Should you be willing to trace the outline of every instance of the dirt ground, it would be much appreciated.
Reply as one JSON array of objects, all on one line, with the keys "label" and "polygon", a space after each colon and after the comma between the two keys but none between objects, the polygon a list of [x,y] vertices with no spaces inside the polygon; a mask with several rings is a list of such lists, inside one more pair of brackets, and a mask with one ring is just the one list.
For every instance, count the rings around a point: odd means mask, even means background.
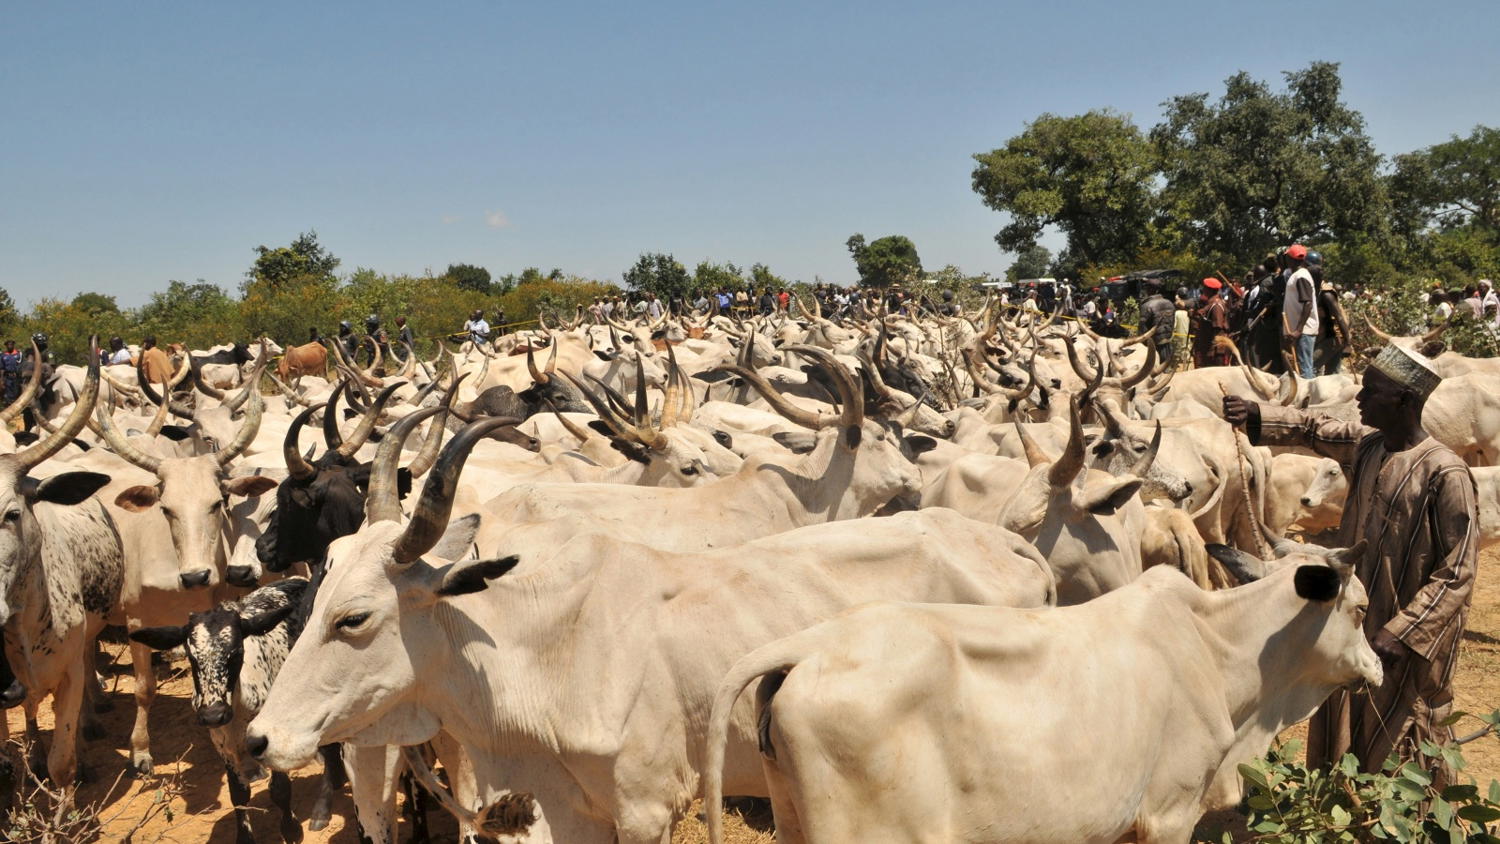
[{"label": "dirt ground", "polygon": [[[234,825],[222,768],[190,706],[191,684],[184,659],[159,667],[160,689],[151,717],[156,776],[140,781],[123,774],[129,762],[128,737],[135,712],[127,653],[122,645],[105,645],[106,653],[116,659],[104,677],[112,709],[101,716],[108,738],[84,745],[80,755],[91,777],[80,790],[79,803],[100,804],[101,816],[107,819],[106,840],[120,840],[166,789],[175,792],[166,803],[171,812],[159,811],[131,838],[139,844],[155,841],[230,844],[234,841]],[[1481,556],[1480,574],[1456,678],[1457,708],[1482,713],[1500,706],[1500,577],[1489,576],[1490,567],[1500,563],[1500,549],[1492,549]],[[1465,746],[1469,774],[1482,784],[1500,776],[1500,741],[1488,738]],[[307,844],[356,844],[350,799],[345,796],[335,802],[333,820],[326,830],[306,835]],[[264,780],[252,785],[253,822],[260,841],[278,840]],[[320,768],[314,767],[293,774],[293,792],[297,815],[304,819],[315,797]],[[731,813],[729,844],[769,844],[773,839],[761,817],[752,829]],[[701,806],[695,804],[693,813],[674,830],[673,844],[702,844],[708,837],[697,817]],[[1231,814],[1206,819],[1200,830],[1204,839],[1217,840],[1220,831],[1243,822]],[[429,817],[435,841],[455,841],[455,826],[436,808]],[[45,703],[40,715],[44,741],[50,738],[51,712]],[[21,731],[20,709],[7,713],[13,736]],[[1476,728],[1467,722],[1457,728],[1461,734]],[[1287,734],[1302,734],[1300,726]]]}]

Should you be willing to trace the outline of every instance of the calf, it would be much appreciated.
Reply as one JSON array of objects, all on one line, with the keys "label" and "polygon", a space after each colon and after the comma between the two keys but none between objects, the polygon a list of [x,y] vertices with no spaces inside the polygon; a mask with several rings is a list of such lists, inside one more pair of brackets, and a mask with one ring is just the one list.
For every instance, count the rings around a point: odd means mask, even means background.
[{"label": "calf", "polygon": [[[290,577],[257,590],[239,600],[225,601],[207,612],[191,613],[186,625],[143,628],[130,633],[131,640],[160,651],[186,646],[194,683],[193,704],[200,723],[208,727],[214,745],[224,763],[240,844],[256,842],[246,810],[249,797],[248,783],[260,778],[260,766],[244,753],[243,740],[246,725],[258,713],[304,621],[294,611],[309,581]],[[316,831],[328,825],[332,792],[342,786],[342,768],[336,747],[322,748],[325,768],[321,791],[310,818],[310,828]],[[285,772],[271,773],[270,797],[281,813],[280,831],[284,842],[301,841],[302,831],[291,810],[290,780]]]},{"label": "calf", "polygon": [[1347,480],[1339,464],[1331,459],[1287,452],[1275,455],[1271,460],[1264,522],[1268,530],[1277,536],[1282,536],[1295,525],[1310,533],[1317,533],[1337,527],[1341,518],[1343,501],[1347,493]]},{"label": "calf", "polygon": [[1352,572],[1365,543],[1347,551],[1295,546],[1262,581],[1231,590],[1205,592],[1168,567],[1153,567],[1133,583],[1081,606],[1044,610],[906,603],[871,604],[753,651],[736,662],[717,691],[708,725],[705,798],[712,842],[722,840],[720,770],[735,703],[744,687],[763,677],[757,696],[760,744],[780,842],[912,841],[1186,842],[1203,811],[1234,803],[1241,795],[1236,765],[1262,753],[1279,730],[1305,719],[1340,685],[1382,681],[1382,669],[1361,628],[1367,593]]}]

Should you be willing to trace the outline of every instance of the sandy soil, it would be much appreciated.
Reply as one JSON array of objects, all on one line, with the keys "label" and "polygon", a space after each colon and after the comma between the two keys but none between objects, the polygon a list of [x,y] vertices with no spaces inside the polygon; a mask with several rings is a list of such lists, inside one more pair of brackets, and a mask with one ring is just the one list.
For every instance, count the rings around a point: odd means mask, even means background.
[{"label": "sandy soil", "polygon": [[[125,834],[162,790],[164,782],[172,782],[177,793],[169,799],[170,816],[161,812],[133,837],[134,842],[172,841],[232,844],[235,830],[221,766],[190,706],[191,682],[183,659],[157,669],[161,682],[151,721],[157,776],[140,781],[121,775],[128,765],[128,737],[135,712],[127,653],[122,645],[105,645],[105,652],[115,660],[104,672],[112,710],[101,715],[108,739],[84,745],[80,755],[91,777],[80,791],[80,803],[100,803],[108,841]],[[1481,556],[1480,576],[1456,678],[1457,707],[1474,713],[1500,708],[1500,578],[1488,576],[1491,565],[1500,564],[1500,549],[1492,549]],[[1464,747],[1470,775],[1482,783],[1500,776],[1500,741],[1487,738]],[[334,816],[327,830],[306,835],[307,844],[355,844],[352,803],[346,795],[334,804]],[[253,822],[260,840],[277,841],[275,820],[263,780],[252,786]],[[753,817],[753,828],[731,813],[729,844],[769,844],[772,840],[765,818]],[[315,797],[320,768],[314,767],[293,774],[293,792],[297,814],[304,819]],[[701,808],[698,804],[674,832],[672,844],[700,844],[708,839],[697,817]],[[436,809],[429,818],[435,841],[455,841],[455,825]],[[1217,839],[1219,831],[1239,822],[1235,815],[1206,819],[1200,831],[1206,839]],[[39,718],[45,741],[50,737],[51,713],[44,703]],[[20,710],[7,713],[13,736],[22,728]],[[1459,725],[1460,734],[1476,728],[1472,724]]]}]

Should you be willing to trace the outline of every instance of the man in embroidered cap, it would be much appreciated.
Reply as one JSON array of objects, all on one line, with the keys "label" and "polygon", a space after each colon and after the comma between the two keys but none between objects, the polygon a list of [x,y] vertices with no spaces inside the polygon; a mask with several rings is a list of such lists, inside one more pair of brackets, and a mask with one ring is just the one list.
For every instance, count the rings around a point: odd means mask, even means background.
[{"label": "man in embroidered cap", "polygon": [[[1347,752],[1353,752],[1366,772],[1378,772],[1391,752],[1410,760],[1423,739],[1440,745],[1453,739],[1451,729],[1440,724],[1452,711],[1452,678],[1470,601],[1479,548],[1476,483],[1464,461],[1422,429],[1422,412],[1427,398],[1441,380],[1428,359],[1393,344],[1383,349],[1366,372],[1357,398],[1361,422],[1345,422],[1286,407],[1254,404],[1234,395],[1223,401],[1226,422],[1242,425],[1254,444],[1306,446],[1341,463],[1350,484],[1336,544],[1347,548],[1366,540],[1368,552],[1354,571],[1368,591],[1369,604],[1363,628],[1385,666],[1385,680],[1378,689],[1336,692],[1322,706],[1309,724],[1308,765],[1333,765]],[[1441,759],[1428,761],[1440,784],[1453,782],[1454,773]]]}]

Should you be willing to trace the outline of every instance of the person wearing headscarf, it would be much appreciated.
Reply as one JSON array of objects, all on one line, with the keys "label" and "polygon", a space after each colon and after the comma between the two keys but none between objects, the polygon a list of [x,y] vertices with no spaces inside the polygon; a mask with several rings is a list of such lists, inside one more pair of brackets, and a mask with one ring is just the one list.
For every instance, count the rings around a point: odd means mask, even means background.
[{"label": "person wearing headscarf", "polygon": [[[1392,752],[1404,760],[1414,759],[1423,741],[1441,745],[1452,741],[1452,730],[1443,723],[1453,710],[1452,681],[1473,588],[1479,545],[1476,483],[1467,465],[1453,451],[1429,435],[1422,426],[1422,409],[1441,379],[1428,358],[1393,344],[1382,349],[1366,372],[1357,398],[1360,422],[1346,422],[1292,408],[1249,402],[1235,395],[1224,398],[1224,418],[1243,427],[1256,445],[1303,446],[1341,463],[1350,484],[1336,544],[1363,551],[1353,570],[1369,594],[1363,629],[1384,666],[1384,681],[1379,687],[1337,692],[1321,705],[1309,724],[1308,766],[1335,765],[1346,752],[1355,754],[1364,772],[1378,772]],[[1425,761],[1439,788],[1454,781],[1454,773],[1441,758]]]}]

